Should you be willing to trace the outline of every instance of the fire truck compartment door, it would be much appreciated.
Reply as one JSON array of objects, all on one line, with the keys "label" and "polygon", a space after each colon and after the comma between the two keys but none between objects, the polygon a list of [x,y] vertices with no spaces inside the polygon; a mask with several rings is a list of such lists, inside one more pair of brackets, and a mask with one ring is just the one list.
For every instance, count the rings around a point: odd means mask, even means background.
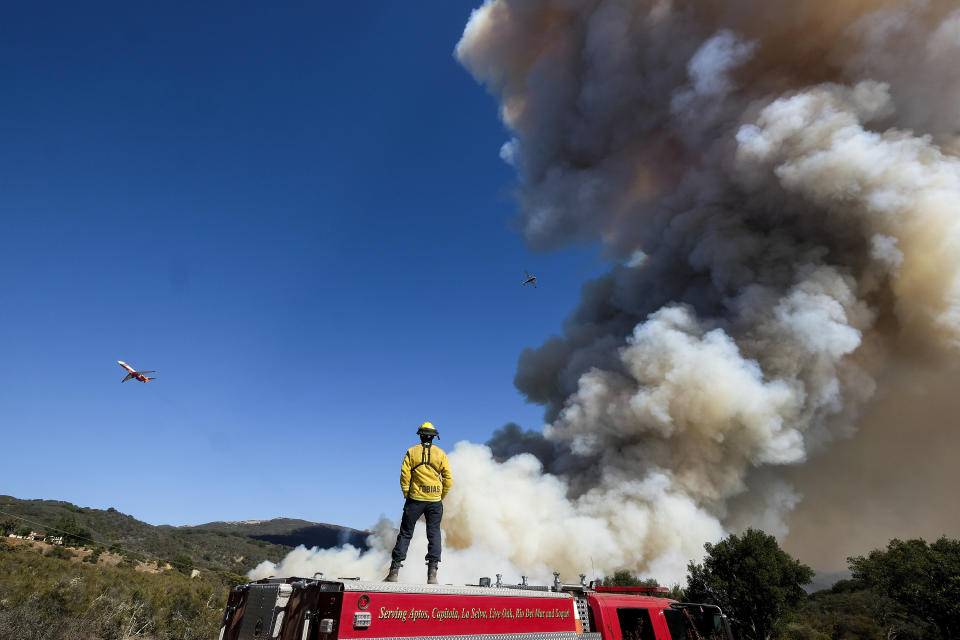
[{"label": "fire truck compartment door", "polygon": [[247,602],[241,627],[237,636],[237,640],[269,640],[277,637],[281,624],[286,605],[292,591],[292,585],[281,583],[250,585],[247,597]]}]

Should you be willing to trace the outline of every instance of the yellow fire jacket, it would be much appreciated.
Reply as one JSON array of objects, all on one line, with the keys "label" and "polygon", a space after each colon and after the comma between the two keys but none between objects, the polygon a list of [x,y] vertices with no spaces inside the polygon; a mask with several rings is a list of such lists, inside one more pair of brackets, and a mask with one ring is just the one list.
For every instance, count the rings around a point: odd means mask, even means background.
[{"label": "yellow fire jacket", "polygon": [[446,453],[436,445],[417,444],[408,450],[403,460],[400,479],[401,489],[405,498],[409,497],[414,500],[434,502],[443,500],[452,485],[452,476],[448,459]]}]

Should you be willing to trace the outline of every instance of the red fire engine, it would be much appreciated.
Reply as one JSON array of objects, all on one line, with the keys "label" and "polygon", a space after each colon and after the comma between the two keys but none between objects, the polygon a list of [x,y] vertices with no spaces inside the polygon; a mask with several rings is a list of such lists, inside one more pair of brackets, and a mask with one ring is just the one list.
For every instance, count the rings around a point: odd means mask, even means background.
[{"label": "red fire engine", "polygon": [[505,585],[481,578],[478,585],[459,586],[369,582],[343,578],[332,580],[295,578],[267,579],[233,588],[229,596],[219,640],[733,640],[727,619],[716,605],[682,603],[652,594],[667,591],[661,587],[607,587],[579,584],[561,584],[556,573],[553,588],[525,585]]}]

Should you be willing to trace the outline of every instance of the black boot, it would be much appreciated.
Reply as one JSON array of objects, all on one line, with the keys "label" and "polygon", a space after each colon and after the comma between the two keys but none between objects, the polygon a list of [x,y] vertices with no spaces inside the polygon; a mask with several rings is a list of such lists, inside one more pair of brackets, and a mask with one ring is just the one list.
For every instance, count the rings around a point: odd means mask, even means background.
[{"label": "black boot", "polygon": [[437,561],[428,561],[427,564],[428,569],[427,572],[427,584],[438,584],[437,577],[437,571],[438,565]]},{"label": "black boot", "polygon": [[402,565],[399,561],[392,561],[389,571],[386,577],[384,578],[384,582],[397,582],[399,570]]}]

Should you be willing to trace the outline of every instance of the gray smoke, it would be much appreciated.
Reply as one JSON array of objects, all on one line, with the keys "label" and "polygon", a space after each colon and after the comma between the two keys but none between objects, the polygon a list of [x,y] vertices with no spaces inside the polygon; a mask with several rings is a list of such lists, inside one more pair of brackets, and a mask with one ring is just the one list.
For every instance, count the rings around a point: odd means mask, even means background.
[{"label": "gray smoke", "polygon": [[786,470],[785,479],[802,491],[803,499],[786,519],[790,531],[783,541],[783,548],[819,570],[836,571],[847,569],[847,557],[863,555],[870,549],[885,548],[890,539],[960,537],[960,511],[954,508],[960,483],[960,466],[956,462],[956,453],[960,448],[957,390],[960,386],[960,371],[926,367],[922,370],[897,363],[884,372],[878,386],[882,391],[865,409],[860,420],[861,428],[853,439],[837,442],[804,465]]},{"label": "gray smoke", "polygon": [[785,536],[784,518],[801,498],[777,472],[855,431],[858,412],[875,391],[874,377],[891,358],[954,358],[960,336],[960,74],[960,12],[949,2],[800,1],[796,3],[643,1],[494,0],[475,11],[456,50],[457,58],[495,95],[512,136],[500,154],[518,169],[519,226],[531,248],[548,249],[579,241],[599,241],[619,264],[609,274],[585,285],[582,300],[559,335],[521,354],[515,384],[531,400],[547,407],[543,442],[521,432],[497,434],[495,451],[531,451],[570,485],[570,499],[619,494],[624,481],[661,477],[703,515],[727,527],[755,525]]}]

